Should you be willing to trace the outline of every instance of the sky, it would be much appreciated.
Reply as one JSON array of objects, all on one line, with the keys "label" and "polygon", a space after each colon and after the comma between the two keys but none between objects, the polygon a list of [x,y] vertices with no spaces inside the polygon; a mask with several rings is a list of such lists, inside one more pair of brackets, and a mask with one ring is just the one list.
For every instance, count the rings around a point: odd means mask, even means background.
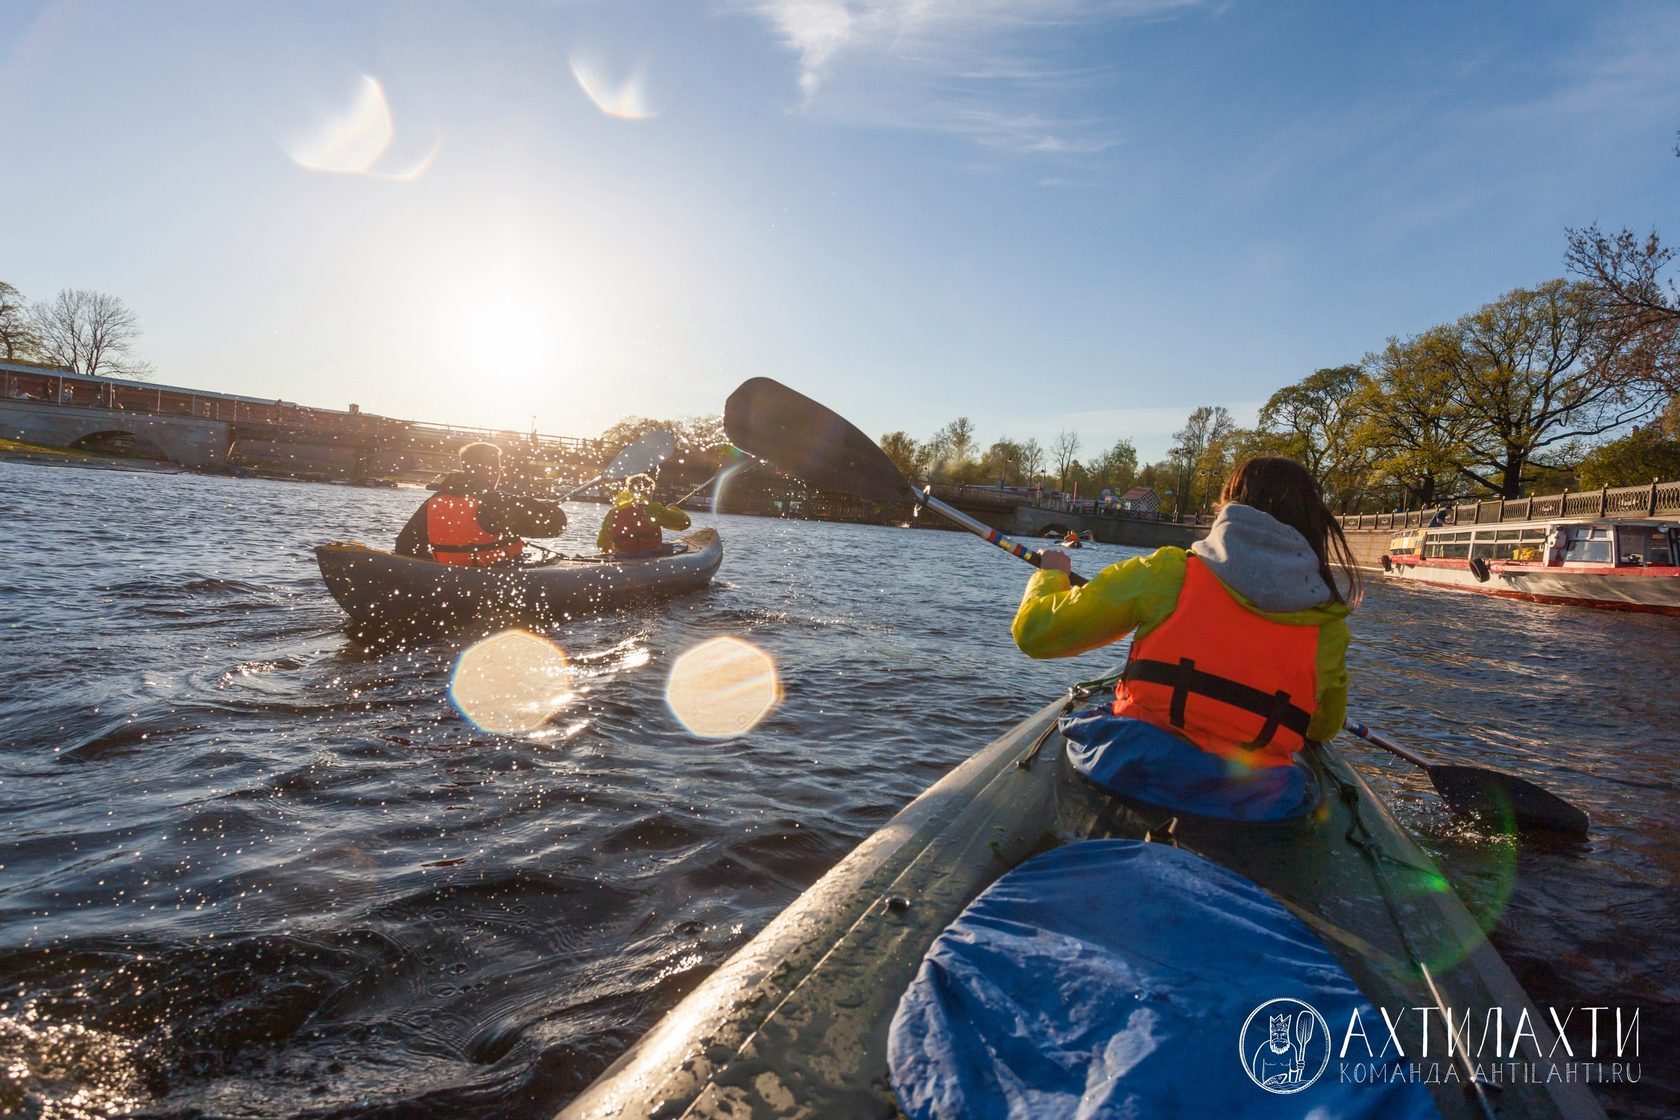
[{"label": "sky", "polygon": [[1510,290],[1562,275],[1566,229],[1593,222],[1680,237],[1680,3],[1347,3],[1343,0],[778,0],[228,3],[9,0],[0,6],[0,277],[36,300],[68,287],[109,291],[129,304],[144,331],[135,348],[162,382],[431,421],[590,437],[623,416],[711,415],[746,377],[772,376],[825,403],[874,436],[899,428],[924,439],[958,415],[972,419],[981,442],[1079,433],[1083,458],[1128,437],[1145,460],[1162,458],[1191,409],[1222,404],[1245,424],[1274,390],[1471,311]]}]

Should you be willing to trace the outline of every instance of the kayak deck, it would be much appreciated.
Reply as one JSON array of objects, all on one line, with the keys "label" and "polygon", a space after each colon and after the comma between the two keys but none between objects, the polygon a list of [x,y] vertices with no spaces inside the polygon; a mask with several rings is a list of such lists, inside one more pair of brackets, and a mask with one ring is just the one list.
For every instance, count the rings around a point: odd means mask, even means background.
[{"label": "kayak deck", "polygon": [[682,536],[668,553],[656,556],[618,558],[596,557],[564,558],[539,565],[473,568],[396,555],[357,543],[335,542],[314,550],[328,591],[360,628],[384,628],[496,618],[557,622],[697,589],[708,584],[722,562],[722,543],[715,529],[705,528]]},{"label": "kayak deck", "polygon": [[[1111,837],[1164,839],[1227,867],[1258,884],[1309,925],[1377,1007],[1479,1009],[1473,1031],[1490,1008],[1500,1008],[1509,1024],[1528,1009],[1540,1055],[1551,1050],[1551,1031],[1445,880],[1350,767],[1329,748],[1309,747],[1308,759],[1325,795],[1311,820],[1259,825],[1179,818],[1168,832],[1170,813],[1113,799],[1089,784],[1069,767],[1054,723],[1070,704],[1051,704],[952,771],[866,840],[697,988],[561,1113],[561,1117],[889,1117],[901,1115],[887,1079],[887,1038],[892,1014],[934,939],[991,881],[1035,854],[1075,840]],[[1429,1086],[1443,1117],[1599,1117],[1603,1113],[1586,1087],[1562,1082],[1491,1088],[1480,1101],[1461,1082]],[[1397,1026],[1408,1053],[1418,1053],[1422,1017],[1410,1010]],[[1441,1019],[1432,1015],[1432,1056],[1441,1053]]]}]

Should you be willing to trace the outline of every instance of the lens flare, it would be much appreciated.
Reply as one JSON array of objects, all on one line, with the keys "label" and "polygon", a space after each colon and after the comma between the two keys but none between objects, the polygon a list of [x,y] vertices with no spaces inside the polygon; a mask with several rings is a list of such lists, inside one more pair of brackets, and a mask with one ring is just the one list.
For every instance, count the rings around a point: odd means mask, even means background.
[{"label": "lens flare", "polygon": [[462,653],[453,672],[449,691],[451,700],[464,717],[481,730],[501,734],[520,734],[539,730],[573,698],[569,666],[563,650],[550,640],[524,630],[514,629],[499,632],[472,645]]},{"label": "lens flare", "polygon": [[758,460],[731,446],[724,454],[724,466],[717,476],[711,492],[711,508],[714,513],[722,511],[722,502],[728,481],[738,472]]},{"label": "lens flare", "polygon": [[647,94],[645,67],[638,63],[621,80],[609,75],[607,66],[595,59],[577,52],[570,60],[572,73],[580,88],[601,113],[615,119],[630,121],[646,121],[657,115]]},{"label": "lens flare", "polygon": [[375,170],[391,148],[395,135],[394,119],[383,87],[377,79],[362,74],[356,92],[349,102],[335,112],[328,114],[306,133],[282,143],[282,147],[298,166],[311,171],[357,175],[396,180],[414,180],[425,172],[441,147],[441,140],[435,137],[430,150],[404,167]]},{"label": "lens flare", "polygon": [[685,652],[673,664],[665,695],[671,711],[690,733],[704,738],[726,738],[742,734],[756,726],[780,701],[781,689],[774,658],[751,643],[736,637],[716,637]]}]

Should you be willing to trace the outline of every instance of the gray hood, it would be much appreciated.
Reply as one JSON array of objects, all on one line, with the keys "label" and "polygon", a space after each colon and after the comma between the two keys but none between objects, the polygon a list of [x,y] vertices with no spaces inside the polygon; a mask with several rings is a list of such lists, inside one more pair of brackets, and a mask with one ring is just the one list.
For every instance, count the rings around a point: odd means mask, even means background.
[{"label": "gray hood", "polygon": [[1234,503],[1222,507],[1206,538],[1192,545],[1191,550],[1223,583],[1261,610],[1277,613],[1300,611],[1330,602],[1333,595],[1320,574],[1318,559],[1306,539],[1297,530],[1254,508]]}]

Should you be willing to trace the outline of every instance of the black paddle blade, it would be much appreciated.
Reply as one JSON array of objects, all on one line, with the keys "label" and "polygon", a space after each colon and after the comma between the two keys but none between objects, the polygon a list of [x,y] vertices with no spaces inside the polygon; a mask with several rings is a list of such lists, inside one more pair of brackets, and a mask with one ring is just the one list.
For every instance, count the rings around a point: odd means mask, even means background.
[{"label": "black paddle blade", "polygon": [[1427,773],[1449,807],[1457,814],[1476,817],[1495,822],[1510,820],[1521,830],[1537,829],[1584,836],[1589,831],[1589,818],[1582,810],[1528,781],[1495,771],[1476,767],[1443,764],[1427,766]]},{"label": "black paddle blade", "polygon": [[910,498],[910,487],[905,477],[877,443],[832,410],[771,379],[760,377],[745,381],[726,401],[723,426],[733,444],[819,490],[849,494],[869,501],[892,502]]}]

